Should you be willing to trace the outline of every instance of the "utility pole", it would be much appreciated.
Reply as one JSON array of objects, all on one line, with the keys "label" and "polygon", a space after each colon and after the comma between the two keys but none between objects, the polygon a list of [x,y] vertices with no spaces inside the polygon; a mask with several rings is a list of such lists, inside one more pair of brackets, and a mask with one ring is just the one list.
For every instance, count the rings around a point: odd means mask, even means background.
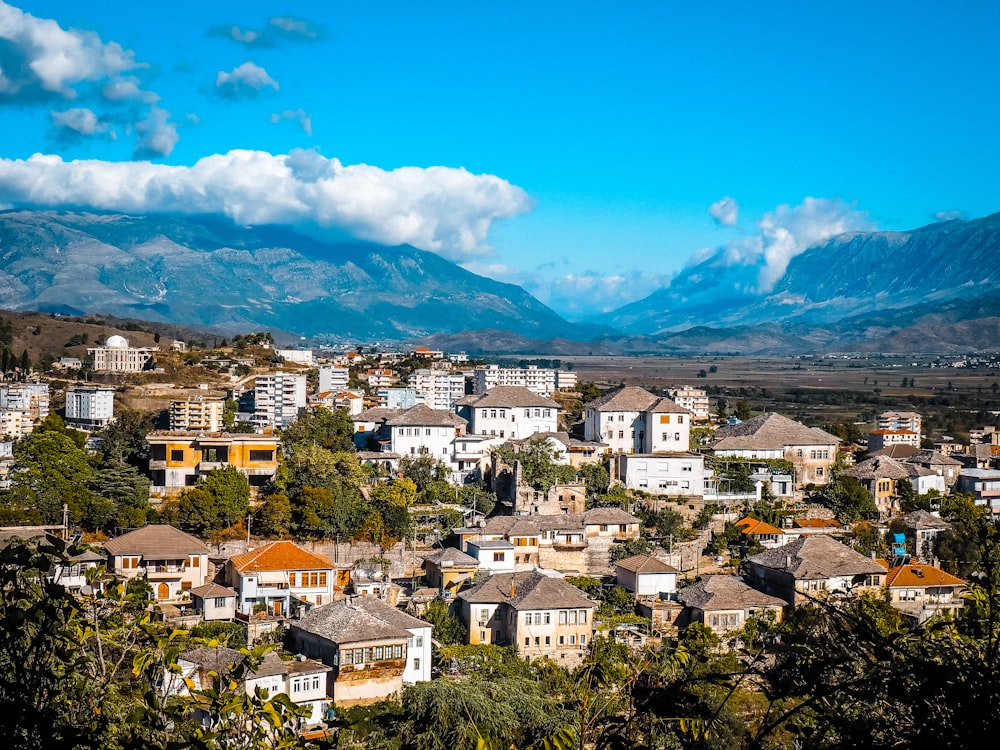
[{"label": "utility pole", "polygon": [[62,510],[63,518],[63,536],[62,534],[63,541],[68,541],[68,505],[64,503]]}]

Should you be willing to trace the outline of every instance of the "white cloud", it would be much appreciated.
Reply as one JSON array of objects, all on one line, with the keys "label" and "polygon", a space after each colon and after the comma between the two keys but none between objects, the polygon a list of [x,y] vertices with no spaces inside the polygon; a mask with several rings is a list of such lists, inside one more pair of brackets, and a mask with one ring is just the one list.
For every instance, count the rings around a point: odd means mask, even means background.
[{"label": "white cloud", "polygon": [[737,225],[739,210],[739,205],[737,201],[729,196],[726,196],[721,199],[711,204],[709,208],[709,213],[719,225],[729,227]]},{"label": "white cloud", "polygon": [[936,212],[934,216],[935,220],[940,221],[946,221],[965,218],[964,212],[958,209],[950,209]]},{"label": "white cloud", "polygon": [[[113,87],[120,82],[133,80],[124,73],[144,66],[135,60],[134,53],[113,42],[105,43],[93,32],[63,29],[56,21],[36,17],[0,0],[0,38],[4,43],[3,63],[0,69],[0,102],[35,102],[56,99],[73,99],[80,95],[80,85],[96,84],[105,81]],[[136,86],[133,95],[138,96],[143,92]]]},{"label": "white cloud", "polygon": [[70,131],[77,134],[88,136],[107,132],[111,129],[110,124],[100,119],[90,108],[72,108],[64,111],[52,111],[51,115],[54,127]]},{"label": "white cloud", "polygon": [[242,98],[255,96],[265,89],[270,88],[277,92],[281,86],[267,72],[264,68],[251,61],[247,61],[235,68],[231,72],[219,71],[215,82],[217,93],[225,98]]},{"label": "white cloud", "polygon": [[612,272],[591,270],[564,274],[552,278],[539,276],[520,280],[521,285],[541,301],[571,319],[580,319],[610,311],[634,301],[645,297],[669,283],[669,277],[635,269]]},{"label": "white cloud", "polygon": [[246,28],[236,25],[222,25],[214,26],[209,29],[210,35],[226,38],[244,45],[249,48],[269,48],[277,46],[282,42],[289,41],[316,41],[320,36],[320,32],[315,24],[307,20],[289,16],[271,18],[265,26],[259,30]]},{"label": "white cloud", "polygon": [[300,126],[309,137],[313,137],[313,132],[311,122],[311,116],[302,109],[293,110],[289,109],[279,113],[272,113],[270,120],[271,124],[276,124],[284,120],[292,120],[297,121]]},{"label": "white cloud", "polygon": [[151,158],[167,156],[172,152],[179,138],[175,124],[169,121],[171,113],[153,105],[145,119],[136,123],[135,128],[138,139],[135,149],[135,157],[140,158]]},{"label": "white cloud", "polygon": [[[173,166],[146,162],[64,161],[60,156],[37,154],[25,160],[0,159],[0,200],[21,205],[62,206],[130,212],[222,213],[241,225],[279,224],[309,224],[342,229],[360,238],[388,244],[409,243],[456,260],[488,253],[487,235],[492,222],[528,211],[532,203],[523,190],[494,175],[475,175],[462,168],[434,167],[404,167],[389,171],[365,164],[346,165],[312,151],[296,150],[285,156],[250,150],[236,150],[203,158],[191,166]],[[141,135],[148,153],[166,152],[176,141],[176,130],[166,121],[170,114],[158,109],[158,115]]]}]

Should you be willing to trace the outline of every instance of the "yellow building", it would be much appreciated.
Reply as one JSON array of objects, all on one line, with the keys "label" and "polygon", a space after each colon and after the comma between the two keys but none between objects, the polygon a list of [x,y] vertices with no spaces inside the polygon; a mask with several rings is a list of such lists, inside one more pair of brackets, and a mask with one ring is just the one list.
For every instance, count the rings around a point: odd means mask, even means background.
[{"label": "yellow building", "polygon": [[233,466],[247,476],[252,492],[264,485],[274,477],[278,464],[279,437],[267,434],[244,434],[155,431],[146,436],[150,451],[151,495],[162,497],[176,495],[186,487],[194,486],[200,478],[216,469]]}]

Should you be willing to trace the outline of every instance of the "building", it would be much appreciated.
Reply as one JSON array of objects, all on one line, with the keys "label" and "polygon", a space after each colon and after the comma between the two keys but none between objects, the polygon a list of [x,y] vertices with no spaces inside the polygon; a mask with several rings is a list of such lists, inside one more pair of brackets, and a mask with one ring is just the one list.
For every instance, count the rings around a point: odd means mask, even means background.
[{"label": "building", "polygon": [[725,575],[708,575],[678,592],[677,598],[685,607],[686,623],[699,623],[719,635],[741,630],[749,619],[768,613],[776,622],[780,621],[786,603],[781,599],[761,592],[749,586],[739,576]]},{"label": "building", "polygon": [[235,619],[237,610],[236,603],[238,595],[236,591],[231,588],[213,583],[209,583],[190,590],[195,612],[202,615],[204,621],[231,621]]},{"label": "building", "polygon": [[453,373],[447,370],[431,369],[424,368],[415,370],[410,375],[407,385],[416,392],[418,401],[433,409],[446,410],[451,410],[455,403],[465,395],[465,376],[459,373]]},{"label": "building", "polygon": [[430,680],[432,625],[406,614],[377,598],[369,596],[355,596],[312,609],[290,624],[288,641],[294,651],[313,657],[332,667],[328,691],[339,707],[367,704],[388,698],[402,689],[403,685]]},{"label": "building", "polygon": [[854,478],[871,494],[881,515],[886,518],[898,511],[899,492],[897,483],[903,480],[910,481],[910,473],[907,466],[887,456],[877,456],[866,460],[846,469],[840,470],[839,475]]},{"label": "building", "polygon": [[457,435],[465,434],[466,420],[450,411],[434,409],[424,405],[418,405],[386,421],[390,436],[390,443],[382,448],[399,455],[415,457],[428,456],[445,464],[453,472],[453,477],[465,469],[456,459],[454,451],[454,442]]},{"label": "building", "polygon": [[171,401],[169,409],[169,430],[175,431],[210,432],[214,433],[221,432],[224,428],[224,419],[225,401],[221,398],[216,398],[201,396],[197,396],[188,399]]},{"label": "building", "polygon": [[201,540],[174,527],[167,525],[149,525],[110,540],[105,545],[108,561],[108,569],[118,576],[125,578],[145,577],[152,588],[152,595],[157,601],[174,603],[189,599],[191,590],[204,584],[208,575],[208,561],[209,549]]},{"label": "building", "polygon": [[17,439],[29,434],[33,428],[33,423],[28,412],[18,409],[0,409],[0,438],[5,438],[8,440]]},{"label": "building", "polygon": [[276,349],[275,354],[283,359],[285,363],[289,363],[298,364],[307,367],[312,367],[316,365],[316,359],[313,351],[306,349]]},{"label": "building", "polygon": [[918,561],[931,561],[934,557],[934,542],[940,533],[950,528],[950,524],[941,518],[923,509],[919,509],[902,516],[900,520],[906,537],[912,541],[914,555]]},{"label": "building", "polygon": [[457,595],[460,601],[459,616],[467,626],[469,644],[516,645],[520,655],[527,659],[549,658],[570,668],[583,660],[593,635],[593,614],[597,605],[574,586],[559,578],[553,578],[534,572],[498,573]]},{"label": "building", "polygon": [[909,446],[915,449],[920,449],[921,439],[920,433],[907,430],[897,430],[879,429],[868,434],[868,448],[869,452],[881,451],[897,445]]},{"label": "building", "polygon": [[308,551],[291,541],[276,541],[230,558],[225,565],[225,582],[237,592],[237,610],[245,615],[261,610],[279,616],[286,616],[302,604],[319,606],[332,601],[336,575],[334,564],[323,555]]},{"label": "building", "polygon": [[901,565],[888,568],[885,584],[889,592],[890,603],[916,625],[921,624],[935,616],[955,616],[963,607],[966,582],[932,565],[908,562]]},{"label": "building", "polygon": [[635,594],[636,598],[659,598],[661,594],[671,594],[677,590],[677,582],[678,570],[651,555],[637,555],[620,560],[615,563],[616,577],[618,585]]},{"label": "building", "polygon": [[88,581],[88,571],[92,571],[100,566],[105,565],[107,561],[106,557],[93,551],[88,550],[69,558],[67,562],[59,562],[54,565],[51,580],[75,594],[79,594],[85,591],[84,587],[89,587],[86,592],[103,590],[103,582],[99,574]]},{"label": "building", "polygon": [[921,449],[900,460],[902,463],[916,465],[928,469],[943,478],[946,491],[950,491],[958,481],[958,476],[962,466],[962,462],[937,451],[926,449]]},{"label": "building", "polygon": [[515,571],[515,553],[517,548],[510,542],[503,539],[468,540],[466,547],[467,553],[477,562],[479,569],[490,573],[511,572]]},{"label": "building", "polygon": [[318,392],[337,391],[344,391],[348,389],[350,376],[349,373],[349,368],[336,366],[331,364],[324,364],[319,367],[318,374]]},{"label": "building", "polygon": [[252,492],[262,487],[274,477],[278,464],[279,439],[272,435],[155,431],[146,436],[150,451],[151,494],[160,497],[178,494],[183,488],[194,486],[198,480],[216,469],[232,466],[246,475]]},{"label": "building", "polygon": [[453,594],[460,588],[465,581],[469,580],[479,572],[480,566],[478,559],[453,547],[446,547],[436,551],[424,558],[422,565],[425,572],[425,581],[428,586],[439,589],[445,596]]},{"label": "building", "polygon": [[987,505],[994,514],[1000,513],[1000,470],[988,469],[969,469],[963,468],[960,472],[956,486],[956,491],[960,493],[967,493],[972,495],[977,505]]},{"label": "building", "polygon": [[704,455],[685,451],[676,453],[647,453],[623,454],[617,458],[617,479],[629,489],[640,490],[654,495],[684,497],[703,497],[705,493],[705,480]]},{"label": "building", "polygon": [[667,396],[680,406],[691,412],[695,421],[708,421],[710,417],[710,401],[705,390],[685,385],[667,390]]},{"label": "building", "polygon": [[409,357],[432,359],[440,359],[444,358],[444,353],[440,350],[433,350],[425,346],[421,345],[408,351]]},{"label": "building", "polygon": [[412,388],[382,388],[377,393],[378,403],[380,408],[403,410],[411,408],[418,404],[418,395],[416,390]]},{"label": "building", "polygon": [[374,369],[369,369],[360,377],[367,382],[370,388],[376,390],[388,388],[394,385],[399,380],[394,370],[382,368],[376,368]]},{"label": "building", "polygon": [[559,406],[553,401],[520,386],[499,386],[484,394],[466,396],[455,403],[456,412],[468,422],[468,433],[521,441],[538,433],[555,433],[558,427]]},{"label": "building", "polygon": [[93,430],[101,429],[114,420],[114,399],[115,389],[106,387],[75,385],[66,390],[65,412],[66,422],[71,426],[78,429]]},{"label": "building", "polygon": [[756,518],[747,517],[736,522],[735,526],[751,541],[767,549],[779,548],[794,539],[783,530]]},{"label": "building", "polygon": [[50,413],[50,387],[48,383],[32,382],[0,384],[0,410],[8,409],[22,411],[30,422],[37,424],[44,420]]},{"label": "building", "polygon": [[475,368],[473,376],[473,395],[483,395],[498,387],[519,387],[524,388],[539,396],[550,398],[557,388],[556,371],[551,369],[541,369],[533,365],[523,368],[503,368],[497,365],[485,365]]},{"label": "building", "polygon": [[880,414],[877,421],[877,430],[900,431],[906,431],[915,433],[919,436],[922,430],[922,418],[919,413],[909,412],[888,411]]},{"label": "building", "polygon": [[747,561],[747,580],[757,589],[795,605],[815,599],[826,599],[832,594],[845,594],[867,589],[881,588],[886,570],[874,560],[857,552],[829,536],[813,535],[801,537],[792,543],[751,556]]},{"label": "building", "polygon": [[641,453],[679,452],[688,450],[690,446],[690,426],[692,418],[692,413],[669,399],[656,396],[641,388],[628,386],[609,393],[585,405],[584,440],[607,443],[610,452],[622,454]]},{"label": "building", "polygon": [[88,353],[91,359],[91,368],[95,371],[126,373],[131,372],[139,372],[151,368],[153,360],[153,353],[159,351],[159,347],[130,347],[128,340],[119,335],[113,335],[108,338],[103,346],[88,348]]},{"label": "building", "polygon": [[252,421],[258,433],[270,428],[282,429],[295,422],[307,405],[306,390],[306,377],[300,374],[279,371],[266,375],[257,376],[254,391],[254,411]]},{"label": "building", "polygon": [[818,428],[810,428],[776,413],[766,413],[735,425],[724,425],[717,430],[712,440],[711,446],[715,456],[749,459],[785,459],[793,464],[795,471],[795,482],[798,487],[807,484],[825,484],[830,481],[832,467],[835,461],[840,439]]},{"label": "building", "polygon": [[[13,444],[12,440],[0,440],[0,490],[6,490],[11,488],[11,473],[14,465]],[[0,425],[0,436],[5,434],[2,429],[2,425]]]}]

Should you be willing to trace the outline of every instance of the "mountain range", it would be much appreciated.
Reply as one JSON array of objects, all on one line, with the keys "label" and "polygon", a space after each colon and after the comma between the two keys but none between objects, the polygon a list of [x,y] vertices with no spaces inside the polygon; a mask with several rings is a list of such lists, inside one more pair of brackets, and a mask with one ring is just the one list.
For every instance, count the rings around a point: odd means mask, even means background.
[{"label": "mountain range", "polygon": [[1000,348],[1000,213],[977,220],[941,222],[907,232],[855,232],[841,235],[796,255],[771,289],[757,289],[754,266],[734,265],[723,249],[681,271],[666,288],[587,323],[570,323],[519,287],[478,276],[436,255],[408,246],[389,247],[345,238],[319,239],[283,226],[244,228],[217,217],[104,214],[82,212],[13,210],[0,212],[0,308],[76,314],[91,313],[207,327],[223,332],[269,329],[287,336],[349,340],[420,340],[442,347],[478,352],[623,353],[705,353],[784,354],[826,351],[968,351]]}]

